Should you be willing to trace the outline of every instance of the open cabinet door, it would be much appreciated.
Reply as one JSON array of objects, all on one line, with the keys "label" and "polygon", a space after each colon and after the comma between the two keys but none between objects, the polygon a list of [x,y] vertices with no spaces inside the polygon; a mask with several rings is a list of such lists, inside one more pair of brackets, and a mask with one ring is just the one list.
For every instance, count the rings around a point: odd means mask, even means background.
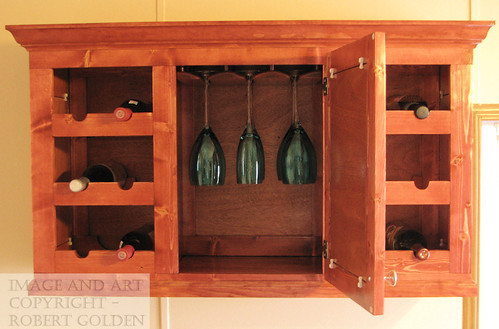
[{"label": "open cabinet door", "polygon": [[385,225],[385,161],[386,156],[385,119],[385,33],[375,33],[338,49],[329,54],[325,68],[329,85],[324,104],[324,132],[325,218],[324,233],[328,248],[325,253],[324,270],[325,279],[373,314],[383,314],[384,285]]}]

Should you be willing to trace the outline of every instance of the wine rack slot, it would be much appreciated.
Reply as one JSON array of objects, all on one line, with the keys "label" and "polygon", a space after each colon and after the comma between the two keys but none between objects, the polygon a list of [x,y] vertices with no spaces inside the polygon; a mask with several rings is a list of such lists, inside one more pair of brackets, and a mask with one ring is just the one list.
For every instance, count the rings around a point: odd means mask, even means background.
[{"label": "wine rack slot", "polygon": [[154,222],[154,215],[153,206],[146,206],[138,205],[134,206],[128,205],[124,206],[114,205],[107,206],[100,204],[97,206],[79,206],[75,205],[67,206],[56,205],[57,221],[57,250],[62,251],[75,252],[78,257],[86,259],[92,251],[102,250],[115,256],[122,236],[131,231],[135,230],[144,225],[149,225]]},{"label": "wine rack slot", "polygon": [[[430,110],[430,116],[420,121],[426,121],[434,114],[439,111],[448,112],[450,108],[451,91],[450,80],[450,65],[387,65],[386,84],[386,96],[388,100],[392,99],[397,95],[412,95],[424,100]],[[389,110],[393,110],[392,105],[388,103],[387,105]],[[411,113],[413,117],[415,115],[409,111],[405,111]]]},{"label": "wine rack slot", "polygon": [[410,134],[402,135],[387,135],[386,140],[387,145],[386,154],[386,178],[387,182],[394,181],[415,181],[420,188],[426,186],[431,181],[450,181],[450,157],[449,153],[450,143],[449,135]]},{"label": "wine rack slot", "polygon": [[[386,222],[390,224],[402,225],[408,229],[414,230],[422,234],[426,240],[429,249],[431,254],[429,258],[433,258],[433,250],[449,250],[449,229],[450,225],[449,218],[449,205],[426,204],[410,205],[386,205]],[[389,251],[393,253],[398,251]]]},{"label": "wine rack slot", "polygon": [[80,121],[84,120],[89,113],[104,113],[112,115],[113,111],[125,101],[132,98],[141,100],[148,103],[152,101],[152,67],[104,67],[102,68],[81,68],[59,69],[54,69],[55,85],[55,98],[64,100],[64,95],[67,95],[66,107],[62,107],[55,113],[69,113],[73,114],[75,120]]}]

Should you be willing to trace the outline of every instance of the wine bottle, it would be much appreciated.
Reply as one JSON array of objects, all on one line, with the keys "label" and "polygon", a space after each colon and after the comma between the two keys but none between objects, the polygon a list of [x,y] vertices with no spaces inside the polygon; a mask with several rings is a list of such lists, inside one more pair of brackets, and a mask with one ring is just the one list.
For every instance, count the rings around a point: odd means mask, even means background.
[{"label": "wine bottle", "polygon": [[152,112],[152,104],[145,103],[139,100],[134,99],[130,99],[122,103],[119,107],[117,107],[113,112],[116,119],[120,121],[125,121],[129,120],[134,112]]},{"label": "wine bottle", "polygon": [[420,119],[424,119],[428,117],[430,113],[427,103],[420,97],[413,95],[407,95],[403,96],[392,96],[387,99],[387,110],[406,110],[413,111],[416,117]]},{"label": "wine bottle", "polygon": [[76,192],[80,192],[86,189],[90,181],[91,182],[117,182],[121,188],[125,186],[127,175],[125,168],[121,164],[113,162],[108,163],[101,163],[93,165],[89,167],[85,170],[80,178],[74,179],[69,183],[69,187],[71,191]]},{"label": "wine bottle", "polygon": [[429,258],[430,252],[427,248],[427,243],[425,237],[419,232],[415,230],[409,228],[400,223],[389,223],[386,228],[386,250],[412,250],[416,258],[420,260],[425,260]]},{"label": "wine bottle", "polygon": [[118,249],[116,253],[116,257],[121,261],[125,261],[131,258],[134,254],[136,250],[154,250],[154,228],[152,224],[146,224],[138,229],[130,232],[124,235],[121,240],[119,244]]}]

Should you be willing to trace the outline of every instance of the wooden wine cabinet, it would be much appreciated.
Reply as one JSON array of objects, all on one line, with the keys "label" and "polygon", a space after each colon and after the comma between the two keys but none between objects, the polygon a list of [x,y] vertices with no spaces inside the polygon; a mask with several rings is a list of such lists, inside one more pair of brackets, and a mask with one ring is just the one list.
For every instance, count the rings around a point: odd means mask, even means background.
[{"label": "wooden wine cabinet", "polygon": [[[272,22],[201,22],[6,26],[30,54],[34,252],[35,272],[150,272],[152,294],[158,296],[350,297],[373,314],[383,314],[383,296],[473,296],[478,291],[471,275],[473,125],[471,119],[470,77],[473,49],[485,37],[493,22],[381,21],[280,21]],[[318,159],[318,180],[312,185],[285,185],[278,181],[275,166],[278,147],[291,121],[291,87],[289,77],[277,67],[289,68],[298,65],[311,69],[298,80],[299,116],[315,147]],[[198,66],[223,66],[223,70],[210,77],[210,123],[224,150],[228,172],[224,186],[202,187],[189,185],[188,164],[190,149],[203,124],[203,82],[191,70]],[[237,185],[235,179],[235,157],[246,114],[245,78],[230,69],[232,65],[260,65],[267,68],[254,78],[254,118],[265,149],[266,177],[262,185]],[[423,232],[430,244],[430,260],[417,261],[410,251],[385,251],[385,224],[397,219]],[[80,175],[88,164],[111,160],[123,163],[131,177],[124,189],[113,183],[91,183],[86,191],[78,193],[69,192],[68,181]],[[155,251],[139,251],[127,262],[117,261],[112,250],[123,234],[146,223],[155,223]],[[418,95],[427,101],[431,111],[429,118],[419,121],[411,111],[387,110],[386,99],[396,95]],[[112,110],[131,97],[153,103],[153,113],[135,113],[129,121],[115,121]],[[392,270],[399,275],[395,288],[385,283],[384,276]]]}]

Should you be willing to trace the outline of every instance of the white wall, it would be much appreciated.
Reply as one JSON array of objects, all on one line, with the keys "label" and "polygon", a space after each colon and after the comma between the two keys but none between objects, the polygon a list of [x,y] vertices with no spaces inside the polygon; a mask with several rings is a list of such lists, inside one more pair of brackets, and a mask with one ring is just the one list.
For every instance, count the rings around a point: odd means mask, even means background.
[{"label": "white wall", "polygon": [[[474,88],[473,93],[473,102],[479,104],[495,104],[499,103],[498,83],[497,76],[499,72],[499,62],[497,59],[497,55],[499,48],[499,28],[496,26],[490,30],[486,39],[479,45],[475,51],[474,62],[475,69],[473,73]],[[472,19],[481,20],[496,20],[496,24],[499,24],[499,1],[495,0],[473,0],[472,15]]]},{"label": "white wall", "polygon": [[254,329],[312,329],[327,328],[350,329],[384,329],[388,328],[421,329],[444,329],[461,328],[461,298],[429,298],[425,299],[409,298],[386,299],[385,304],[385,316],[373,316],[348,299],[240,299],[218,298],[169,298],[170,319],[162,328],[175,329],[193,329],[197,328],[210,329],[235,328]]},{"label": "white wall", "polygon": [[[222,0],[87,0],[83,1],[53,0],[26,0],[20,1],[0,0],[0,26],[10,24],[59,23],[174,20],[328,19],[425,19],[446,20],[499,19],[498,0],[429,0],[411,1],[389,0],[360,0],[353,2],[337,0],[257,0],[245,2]],[[378,317],[371,316],[347,299],[236,299],[169,298],[161,301],[163,314],[162,327],[175,329],[194,328],[377,328],[439,328],[454,329],[461,328],[461,298],[387,299],[385,315]],[[32,272],[32,245],[30,167],[28,58],[26,51],[16,44],[11,35],[7,31],[0,29],[0,132],[1,136],[0,151],[0,171],[3,175],[0,185],[0,230],[4,233],[0,245],[0,272]],[[488,40],[479,47],[478,64],[474,80],[476,103],[499,103],[496,78],[499,64],[495,58],[499,50],[499,35],[493,30]],[[159,328],[158,319],[153,318],[153,328]],[[154,303],[153,312],[159,310]]]},{"label": "white wall", "polygon": [[496,318],[497,310],[497,296],[499,293],[499,287],[497,284],[497,232],[499,232],[499,205],[498,198],[499,176],[499,121],[484,121],[482,126],[481,143],[481,168],[480,191],[481,196],[480,201],[480,269],[479,274],[480,286],[479,321],[481,329],[495,329],[497,326]]}]

